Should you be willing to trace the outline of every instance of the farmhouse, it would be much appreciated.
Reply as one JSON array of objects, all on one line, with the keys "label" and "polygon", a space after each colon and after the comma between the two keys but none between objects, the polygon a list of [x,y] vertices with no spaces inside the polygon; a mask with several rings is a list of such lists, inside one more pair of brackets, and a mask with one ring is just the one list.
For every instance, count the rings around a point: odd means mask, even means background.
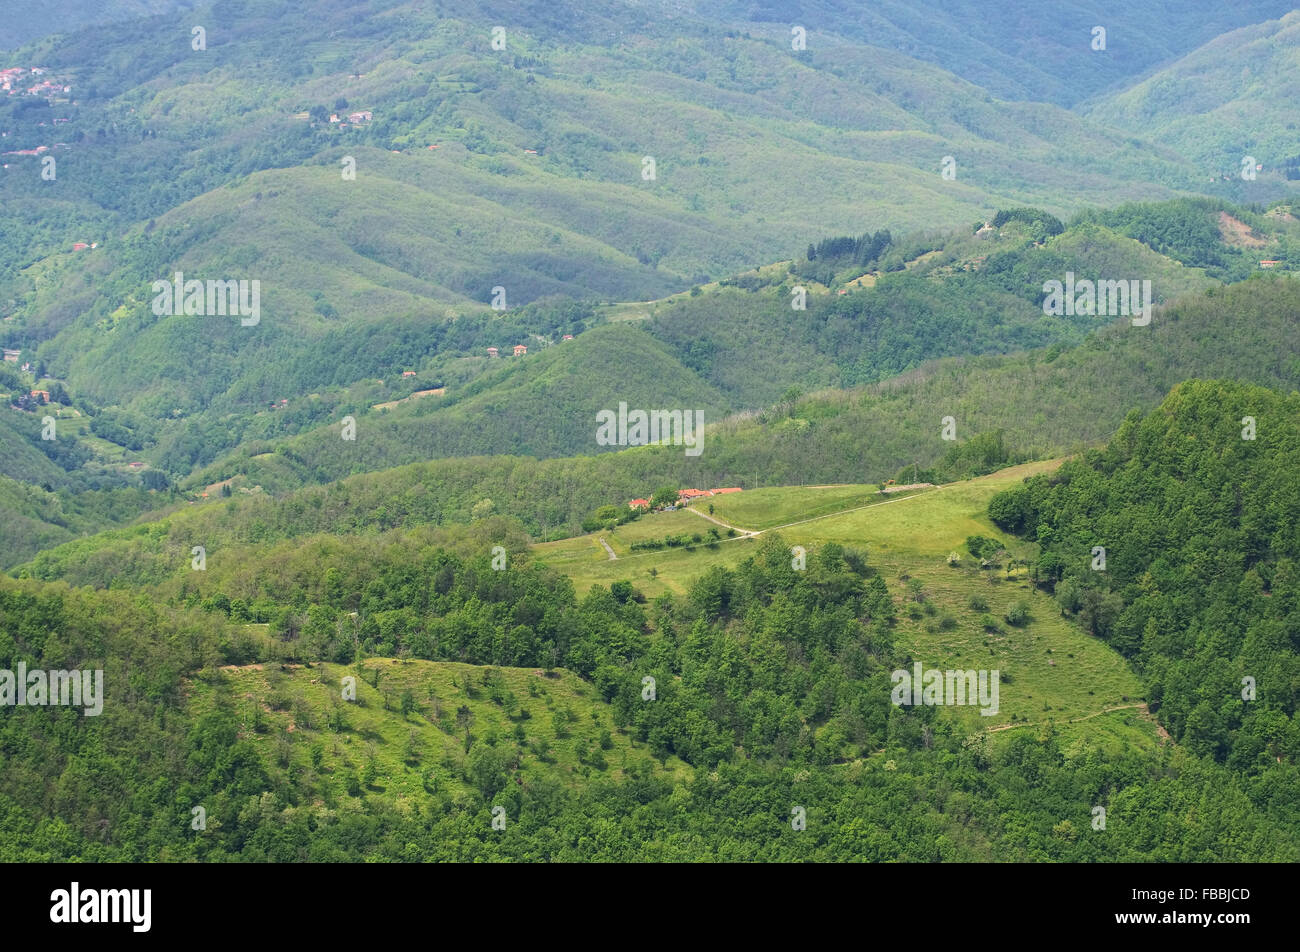
[{"label": "farmhouse", "polygon": [[1268,259],[1259,261],[1260,267],[1265,269],[1274,268],[1282,262],[1277,259]]},{"label": "farmhouse", "polygon": [[650,506],[650,501],[642,498],[632,499],[628,504],[631,509],[648,509]]},{"label": "farmhouse", "polygon": [[487,355],[491,358],[499,358],[499,352],[498,348],[494,347],[487,347]]},{"label": "farmhouse", "polygon": [[3,360],[8,362],[17,363],[21,352],[20,350],[5,348],[3,350]]},{"label": "farmhouse", "polygon": [[515,357],[526,355],[527,351],[527,346],[520,344],[514,346],[513,352]]}]

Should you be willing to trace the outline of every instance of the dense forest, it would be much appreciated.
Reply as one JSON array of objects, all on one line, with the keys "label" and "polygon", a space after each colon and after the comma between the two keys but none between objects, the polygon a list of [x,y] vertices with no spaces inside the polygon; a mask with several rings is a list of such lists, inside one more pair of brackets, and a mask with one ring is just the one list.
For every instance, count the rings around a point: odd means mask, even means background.
[{"label": "dense forest", "polygon": [[[888,670],[911,661],[892,644],[893,602],[867,554],[828,546],[815,553],[804,573],[791,571],[788,547],[773,535],[756,557],[701,579],[686,597],[646,602],[625,582],[579,595],[565,579],[526,565],[494,571],[482,536],[450,541],[393,531],[373,541],[266,551],[261,562],[205,577],[200,587],[159,597],[13,581],[0,583],[0,665],[103,667],[114,704],[93,720],[68,709],[34,709],[3,721],[0,797],[5,859],[390,860],[546,859],[559,860],[1111,860],[1297,859],[1293,801],[1270,798],[1229,768],[1182,750],[1151,758],[1063,750],[1051,730],[1019,733],[1004,745],[964,731],[927,708],[890,705]],[[524,697],[504,685],[495,664],[571,668],[587,682],[593,718],[611,725],[576,753],[588,783],[563,787],[544,771],[555,755],[537,716],[551,702],[545,676]],[[420,793],[402,806],[379,793],[400,778],[375,769],[375,739],[354,725],[366,707],[380,705],[411,726],[401,773],[418,778]],[[376,663],[391,656],[472,661],[456,688],[464,703],[430,689],[397,691]],[[256,662],[281,669],[267,715],[243,701],[224,665]],[[250,601],[274,606],[265,641],[244,629]],[[414,756],[428,732],[450,736],[453,751],[438,761]],[[547,736],[568,737],[582,712],[556,705]],[[620,769],[605,758],[617,739],[651,755]],[[333,689],[347,675],[363,687],[356,710]],[[1096,804],[1125,835],[1088,832]],[[275,708],[289,711],[297,730],[278,733]],[[509,729],[474,731],[492,710]],[[190,817],[202,805],[209,826],[196,834]],[[494,807],[511,819],[504,832],[493,828]],[[805,810],[807,830],[791,828],[795,807]],[[671,759],[687,772],[664,772]]]},{"label": "dense forest", "polygon": [[1061,611],[1135,661],[1151,691],[1151,705],[1172,735],[1194,753],[1227,765],[1246,779],[1259,802],[1296,804],[1300,726],[1296,716],[1300,675],[1300,582],[1297,578],[1300,514],[1300,397],[1233,382],[1189,381],[1176,387],[1159,409],[1147,415],[1131,414],[1109,445],[992,499],[988,514],[1001,526],[1036,541],[1043,549],[1034,568],[1041,584],[1054,592]]}]

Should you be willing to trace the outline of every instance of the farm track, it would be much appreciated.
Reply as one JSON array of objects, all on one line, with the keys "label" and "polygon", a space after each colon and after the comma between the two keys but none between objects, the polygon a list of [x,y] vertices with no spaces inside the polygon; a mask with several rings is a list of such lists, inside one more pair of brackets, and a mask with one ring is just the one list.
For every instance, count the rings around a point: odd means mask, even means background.
[{"label": "farm track", "polygon": [[[1121,705],[1103,709],[1089,714],[1068,719],[1063,723],[1076,723],[1088,720],[1102,715],[1124,710],[1139,709],[1144,719],[1152,719],[1145,703],[1138,703],[1134,704]],[[987,732],[991,733],[1011,729],[1027,727],[1041,726],[1046,722],[1022,722],[1014,724],[1006,724],[988,728]],[[1168,737],[1166,733],[1160,727],[1161,736]]]},{"label": "farm track", "polygon": [[[918,492],[913,495],[841,510],[807,518],[780,525],[758,530],[749,530],[730,524],[715,517],[689,507],[685,507],[690,511],[721,526],[743,533],[746,538],[760,535],[765,532],[774,531],[804,524],[823,519],[832,518],[867,509],[900,502],[919,497],[927,493]],[[944,486],[932,486],[935,491],[942,490]]]}]

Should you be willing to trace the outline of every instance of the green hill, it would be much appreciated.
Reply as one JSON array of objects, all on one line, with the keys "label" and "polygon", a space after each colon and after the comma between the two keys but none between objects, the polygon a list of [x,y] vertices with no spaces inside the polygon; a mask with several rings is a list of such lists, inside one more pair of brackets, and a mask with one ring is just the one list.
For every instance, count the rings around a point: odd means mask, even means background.
[{"label": "green hill", "polygon": [[[1230,764],[1256,779],[1261,790],[1292,782],[1300,734],[1294,721],[1297,657],[1296,522],[1300,512],[1300,432],[1296,423],[1300,397],[1234,382],[1190,380],[1176,388],[1158,409],[1146,415],[1132,414],[1107,447],[1070,463],[1052,478],[1037,477],[994,498],[987,510],[1002,526],[1043,543],[1035,568],[1044,588],[1055,593],[1060,612],[1135,661],[1171,734],[1198,753]],[[1099,569],[1096,545],[1104,549]]]},{"label": "green hill", "polygon": [[[1194,181],[1177,158],[1105,132],[1056,107],[987,101],[979,89],[927,64],[860,45],[800,60],[767,41],[687,20],[659,22],[652,31],[679,50],[671,55],[610,43],[596,30],[580,49],[545,16],[529,14],[507,56],[492,55],[472,8],[449,20],[416,5],[319,0],[309,11],[282,4],[276,17],[227,3],[214,11],[210,49],[189,49],[189,20],[173,16],[174,45],[120,24],[46,43],[28,53],[82,91],[75,102],[6,102],[0,114],[17,144],[46,145],[52,118],[68,118],[56,181],[20,173],[3,177],[5,235],[14,237],[0,277],[8,340],[34,350],[42,369],[66,379],[73,393],[169,421],[210,405],[242,413],[288,394],[270,393],[285,364],[313,367],[302,394],[343,373],[349,356],[321,342],[392,321],[430,325],[485,304],[500,286],[512,307],[546,295],[642,300],[782,256],[827,233],[855,229],[865,220],[896,229],[964,225],[1008,204],[1045,204],[1056,212],[1171,192]],[[227,321],[153,315],[151,285],[178,272],[261,281],[265,319],[248,329]],[[642,26],[642,12],[599,13],[578,5],[577,22]],[[294,75],[267,66],[290,43],[303,57]],[[943,155],[958,155],[962,170],[952,182],[937,173]],[[329,123],[328,114],[363,108],[370,121]],[[357,162],[355,180],[344,179],[340,162],[349,155]],[[656,158],[656,178],[640,177],[646,155]],[[72,254],[71,243],[86,238],[98,247]],[[99,65],[104,48],[120,51],[117,61]],[[320,23],[338,26],[321,39]]]},{"label": "green hill", "polygon": [[[948,565],[940,550],[972,524],[997,536],[979,510],[991,488],[977,481],[897,501],[892,528],[854,514],[822,521],[851,535],[854,547],[815,543],[803,571],[790,570],[788,541],[770,535],[743,563],[704,572],[685,595],[643,604],[634,587],[620,581],[577,598],[571,583],[511,552],[503,571],[488,565],[493,527],[454,537],[400,532],[214,552],[209,570],[142,590],[98,592],[30,582],[0,582],[0,661],[104,668],[111,704],[95,719],[70,710],[32,710],[3,720],[7,757],[0,790],[5,859],[474,859],[682,859],[721,855],[770,860],[955,860],[1294,859],[1298,851],[1286,803],[1270,803],[1247,778],[1176,747],[1154,757],[1155,731],[1130,704],[1137,687],[1117,655],[1049,611],[1050,601],[1020,588],[1024,574]],[[997,728],[973,710],[892,705],[889,670],[913,662],[1006,665]],[[1077,836],[1100,799],[1118,836]],[[790,804],[806,801],[813,837],[790,836]],[[987,628],[982,613],[1010,611],[1028,599],[1029,617]],[[345,699],[343,677],[357,673],[357,702]],[[87,738],[75,751],[60,739],[70,732]],[[1170,810],[1183,826],[1177,835],[1166,828]],[[1063,681],[1052,662],[1081,676]]]},{"label": "green hill", "polygon": [[194,0],[39,0],[15,0],[0,27],[0,49],[11,49],[53,33],[81,30],[91,24],[130,20],[173,11],[194,5]]},{"label": "green hill", "polygon": [[[1157,65],[1183,54],[1225,32],[1287,13],[1292,7],[1284,0],[1270,0],[1196,9],[1168,0],[1137,5],[1102,0],[1046,5],[1027,0],[1009,0],[993,6],[956,0],[941,0],[921,8],[902,0],[884,0],[865,9],[849,0],[800,0],[792,5],[776,0],[728,0],[722,3],[695,3],[695,9],[707,15],[735,18],[759,34],[789,44],[791,24],[803,24],[809,33],[809,49],[847,39],[900,51],[939,65],[1005,99],[1047,101],[1070,106],[1113,87],[1127,85]],[[1106,50],[1093,50],[1093,27],[1106,25]]]},{"label": "green hill", "polygon": [[[1300,151],[1296,146],[1293,113],[1289,106],[1300,92],[1300,69],[1293,54],[1300,30],[1300,13],[1291,11],[1278,18],[1244,27],[1217,37],[1127,89],[1091,104],[1086,114],[1095,121],[1155,138],[1193,160],[1202,173],[1202,190],[1210,190],[1212,180],[1223,192],[1243,201],[1265,201],[1282,191],[1293,191]],[[1249,169],[1253,180],[1242,180],[1243,158],[1251,155],[1262,170]]]}]

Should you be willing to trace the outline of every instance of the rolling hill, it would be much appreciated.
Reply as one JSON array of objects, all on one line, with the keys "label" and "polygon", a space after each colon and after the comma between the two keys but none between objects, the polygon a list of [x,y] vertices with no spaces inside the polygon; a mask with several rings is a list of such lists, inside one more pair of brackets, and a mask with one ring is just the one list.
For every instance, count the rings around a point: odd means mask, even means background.
[{"label": "rolling hill", "polygon": [[[1283,16],[1222,34],[1130,87],[1090,104],[1083,110],[1092,120],[1154,138],[1193,160],[1207,181],[1217,180],[1241,201],[1266,201],[1281,190],[1295,187],[1297,155],[1296,120],[1289,105],[1300,92],[1300,66],[1295,51],[1300,38],[1300,11],[1289,11]],[[1243,169],[1244,157],[1251,156],[1262,169]]]}]

